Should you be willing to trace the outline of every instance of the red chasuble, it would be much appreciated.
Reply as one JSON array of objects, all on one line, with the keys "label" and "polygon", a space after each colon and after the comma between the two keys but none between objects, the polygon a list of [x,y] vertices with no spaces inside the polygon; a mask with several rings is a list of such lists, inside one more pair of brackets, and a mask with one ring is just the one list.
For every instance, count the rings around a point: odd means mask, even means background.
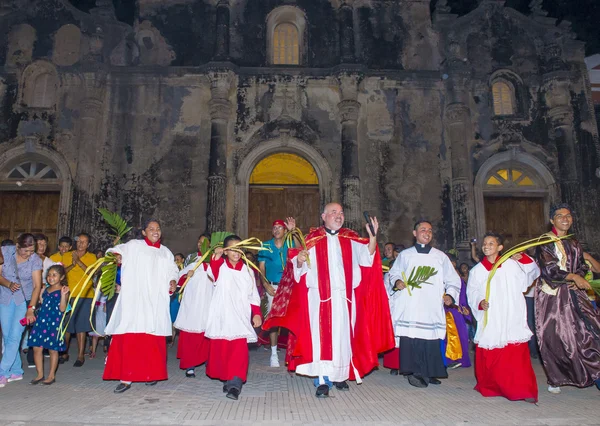
[{"label": "red chasuble", "polygon": [[[352,363],[362,378],[378,365],[378,354],[394,348],[395,344],[388,300],[384,285],[380,256],[377,249],[372,267],[361,267],[362,279],[359,286],[354,290],[356,317],[355,328],[351,331]],[[298,254],[299,250],[290,248],[288,252],[288,261],[272,305],[272,309],[262,328],[283,327],[290,331],[286,361],[291,372],[299,365],[313,362],[312,340],[310,328],[308,302],[308,291],[305,274],[297,283],[294,278],[293,266],[290,260]],[[320,295],[322,300],[327,300],[331,294],[326,233],[322,226],[306,236],[307,249],[315,248],[317,259]],[[352,250],[351,241],[367,244],[369,239],[361,238],[352,230],[341,228],[338,234],[344,263],[347,299],[352,300]],[[322,302],[320,308],[321,360],[332,360],[331,333],[331,302]],[[350,367],[349,380],[356,380],[354,369]],[[351,302],[347,302],[351,325],[352,321]]]}]

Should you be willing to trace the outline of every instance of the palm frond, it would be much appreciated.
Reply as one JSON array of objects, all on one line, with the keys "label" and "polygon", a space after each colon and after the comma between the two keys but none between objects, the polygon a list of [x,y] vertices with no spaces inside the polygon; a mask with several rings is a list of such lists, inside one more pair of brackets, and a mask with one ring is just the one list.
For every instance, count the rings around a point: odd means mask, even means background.
[{"label": "palm frond", "polygon": [[412,294],[411,289],[420,289],[423,284],[427,284],[432,285],[428,281],[431,277],[435,276],[438,272],[434,267],[427,266],[423,266],[413,267],[409,276],[407,280],[406,275],[403,271],[402,273],[403,281],[405,284],[408,291],[409,296],[413,295]]},{"label": "palm frond", "polygon": [[132,229],[122,217],[116,213],[115,213],[103,208],[99,208],[98,210],[107,224],[112,228],[114,234],[111,234],[112,237],[118,238],[117,241],[119,240]]}]

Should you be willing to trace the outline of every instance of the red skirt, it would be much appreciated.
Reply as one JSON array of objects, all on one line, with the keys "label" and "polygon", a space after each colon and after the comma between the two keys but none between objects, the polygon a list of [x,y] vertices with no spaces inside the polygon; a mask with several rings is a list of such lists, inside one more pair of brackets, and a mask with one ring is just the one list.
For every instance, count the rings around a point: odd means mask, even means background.
[{"label": "red skirt", "polygon": [[237,376],[246,382],[249,362],[249,353],[247,340],[245,338],[233,340],[215,339],[210,339],[210,350],[206,370],[206,374],[211,378],[225,381],[230,380]]},{"label": "red skirt", "polygon": [[510,400],[521,400],[530,398],[538,400],[538,389],[536,379],[530,358],[528,342],[516,344],[510,344],[502,348],[494,349],[484,349],[477,346],[476,351],[475,373],[477,381],[476,390],[486,397],[502,396]]},{"label": "red skirt", "polygon": [[167,366],[167,355],[166,340],[165,336],[158,336],[142,333],[126,333],[128,334],[113,335],[112,338],[103,375],[103,380],[120,380],[126,382],[147,382],[165,380],[168,378]]},{"label": "red skirt", "polygon": [[208,360],[210,344],[210,340],[205,337],[205,332],[197,333],[180,330],[177,353],[177,358],[180,359],[180,369],[187,369],[196,367],[204,363]]},{"label": "red skirt", "polygon": [[385,368],[393,369],[398,370],[400,369],[400,352],[399,348],[395,348],[385,353],[383,359],[383,364]]}]

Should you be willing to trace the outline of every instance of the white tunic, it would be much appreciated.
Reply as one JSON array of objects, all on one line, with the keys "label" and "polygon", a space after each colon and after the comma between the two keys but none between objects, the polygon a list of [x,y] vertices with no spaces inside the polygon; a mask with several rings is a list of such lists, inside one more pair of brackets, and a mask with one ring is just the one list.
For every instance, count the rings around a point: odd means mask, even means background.
[{"label": "white tunic", "polygon": [[[346,285],[344,269],[344,261],[352,262],[352,284],[353,290],[359,286],[361,279],[361,266],[372,266],[374,255],[370,255],[366,244],[351,241],[352,253],[352,259],[343,259],[338,235],[333,236],[327,233],[328,262],[331,288],[332,338],[332,361],[321,361],[320,334],[320,302],[325,301],[320,298],[318,279],[318,265],[315,246],[309,252],[311,267],[304,263],[301,268],[297,267],[296,258],[292,259],[295,281],[299,281],[302,275],[306,274],[306,284],[308,288],[308,303],[313,353],[313,363],[298,365],[296,371],[300,375],[328,377],[330,381],[339,382],[347,380],[349,376],[352,353],[350,335],[350,321],[346,296]],[[354,329],[355,321],[355,307],[352,303],[352,329]],[[358,372],[354,371],[359,382]],[[354,300],[354,291],[351,298]]]},{"label": "white tunic", "polygon": [[[174,326],[178,329],[189,332],[198,333],[205,332],[210,305],[212,300],[214,287],[212,274],[210,268],[205,272],[205,265],[201,265],[196,270],[193,275],[186,284],[178,313]],[[178,274],[180,279],[195,267],[195,263],[191,263]]]},{"label": "white tunic", "polygon": [[176,280],[178,275],[177,267],[174,262],[174,257],[171,251],[163,245],[159,248],[151,247],[143,240],[133,240],[106,251],[122,255],[121,278],[121,289],[110,320],[105,330],[105,334],[112,335],[131,333],[143,333],[161,336],[170,336],[172,332],[169,308],[170,299],[169,292],[169,284],[171,280]]},{"label": "white tunic", "polygon": [[395,283],[398,280],[404,281],[402,275],[403,271],[407,280],[413,269],[421,266],[427,266],[434,267],[438,273],[428,280],[429,284],[422,284],[421,288],[411,289],[411,296],[406,289],[396,292],[390,296],[390,306],[397,346],[399,341],[398,337],[402,336],[427,340],[444,339],[446,334],[446,320],[443,301],[443,297],[445,293],[453,297],[455,301],[459,300],[461,285],[461,280],[447,255],[435,248],[431,248],[428,254],[419,254],[414,246],[401,252],[389,272],[391,283]]},{"label": "white tunic", "polygon": [[527,288],[540,274],[539,268],[535,262],[524,265],[509,258],[501,267],[497,269],[490,286],[490,292],[487,324],[484,329],[484,311],[479,309],[480,302],[485,299],[486,287],[489,272],[482,263],[477,264],[470,272],[467,287],[467,295],[469,304],[478,324],[474,342],[483,348],[488,349],[502,348],[511,343],[527,343],[532,335],[527,322],[527,309],[523,293]]},{"label": "white tunic", "polygon": [[209,308],[206,326],[205,337],[215,339],[233,340],[245,338],[249,343],[257,341],[257,336],[252,324],[252,314],[251,305],[260,306],[260,298],[257,290],[255,276],[245,263],[240,271],[230,268],[225,260],[220,266],[218,272],[212,271],[217,278],[214,284],[214,290],[212,300]]}]

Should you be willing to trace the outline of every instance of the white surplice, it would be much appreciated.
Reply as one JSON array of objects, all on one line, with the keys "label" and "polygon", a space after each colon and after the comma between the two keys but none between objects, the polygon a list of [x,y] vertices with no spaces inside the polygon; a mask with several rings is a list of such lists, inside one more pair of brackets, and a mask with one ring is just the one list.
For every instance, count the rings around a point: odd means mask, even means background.
[{"label": "white surplice", "polygon": [[[313,353],[313,363],[298,365],[295,371],[299,374],[314,377],[322,377],[327,376],[331,382],[341,382],[347,380],[349,376],[352,353],[350,335],[350,318],[346,296],[346,284],[344,268],[344,261],[352,263],[352,289],[357,288],[361,281],[361,266],[372,266],[374,255],[369,254],[368,246],[351,240],[352,254],[352,259],[343,259],[338,235],[333,235],[326,233],[331,291],[332,349],[332,360],[321,360],[320,335],[320,303],[326,301],[321,299],[318,281],[318,264],[315,246],[308,250],[311,264],[310,269],[306,262],[298,269],[296,256],[292,260],[295,281],[299,282],[302,275],[306,274],[306,284],[308,288],[308,303]],[[355,307],[352,302],[352,330],[355,324]],[[357,382],[360,382],[359,374],[355,371]],[[352,301],[355,299],[353,291]]]},{"label": "white surplice", "polygon": [[113,311],[111,318],[105,330],[106,335],[114,335],[132,333],[143,333],[160,336],[170,336],[172,332],[169,308],[170,299],[169,292],[169,284],[171,280],[177,280],[178,270],[174,262],[174,257],[171,251],[163,245],[158,248],[150,246],[143,240],[132,240],[124,244],[120,244],[106,251],[122,255],[121,278],[121,290]]},{"label": "white surplice", "polygon": [[411,289],[411,296],[406,289],[398,291],[390,295],[390,307],[397,348],[400,336],[427,340],[444,339],[446,334],[446,319],[443,301],[444,294],[448,294],[458,302],[461,288],[461,280],[447,255],[435,248],[431,248],[429,253],[418,253],[414,246],[403,250],[395,261],[389,273],[392,287],[398,279],[404,282],[403,272],[408,280],[412,270],[422,266],[434,267],[438,272],[428,280],[428,284],[422,284],[420,288]]},{"label": "white surplice", "polygon": [[480,261],[470,272],[467,287],[467,297],[472,312],[478,323],[477,330],[473,341],[480,347],[486,349],[502,348],[509,344],[528,342],[532,335],[527,322],[527,308],[523,293],[528,287],[540,274],[539,268],[535,262],[524,264],[508,259],[497,270],[491,281],[487,324],[484,328],[484,311],[479,309],[480,302],[485,299],[487,279],[490,273]]},{"label": "white surplice", "polygon": [[214,283],[214,291],[208,314],[205,337],[212,339],[234,340],[245,338],[248,343],[257,342],[257,336],[252,324],[252,309],[251,305],[260,306],[260,297],[258,293],[254,274],[245,263],[239,271],[229,267],[226,260],[220,266],[218,272],[212,271],[217,278]]},{"label": "white surplice", "polygon": [[[209,264],[203,264],[196,269],[193,276],[189,280],[185,287],[177,317],[174,325],[177,329],[189,332],[197,333],[201,333],[205,332],[207,323],[210,305],[212,300],[214,287],[212,274],[210,268],[205,269]],[[195,263],[192,263],[179,272],[179,279],[185,275],[194,268]]]}]

